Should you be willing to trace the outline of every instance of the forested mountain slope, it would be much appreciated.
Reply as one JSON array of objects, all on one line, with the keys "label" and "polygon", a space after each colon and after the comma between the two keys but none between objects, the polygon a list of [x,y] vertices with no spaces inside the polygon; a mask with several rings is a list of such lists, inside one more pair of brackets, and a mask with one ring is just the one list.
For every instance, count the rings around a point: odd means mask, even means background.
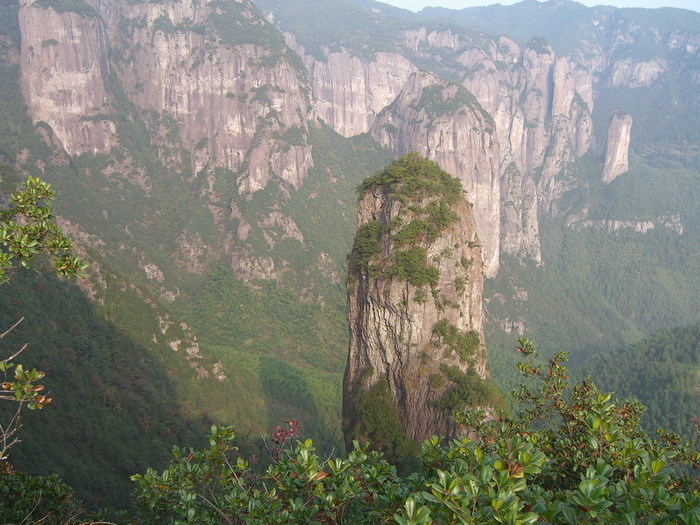
[{"label": "forested mountain slope", "polygon": [[584,363],[579,372],[593,378],[600,387],[615,392],[619,398],[635,398],[648,408],[643,420],[644,426],[650,433],[659,428],[676,432],[691,440],[696,438],[698,429],[696,425],[700,403],[700,326],[695,325],[659,331],[639,342],[595,356]]},{"label": "forested mountain slope", "polygon": [[[29,314],[67,328],[48,333],[27,323],[22,336],[37,353],[56,401],[50,417],[52,448],[71,451],[71,436],[78,432],[93,451],[109,449],[114,438],[101,430],[122,420],[124,446],[134,450],[132,461],[115,466],[115,477],[155,462],[151,459],[206,421],[235,424],[256,436],[287,419],[301,419],[302,428],[323,450],[341,447],[340,408],[342,375],[346,357],[345,278],[355,224],[356,185],[393,159],[416,150],[459,178],[473,207],[487,274],[485,327],[493,378],[503,388],[514,383],[508,374],[518,333],[534,337],[548,353],[563,347],[580,355],[637,341],[653,329],[697,322],[700,309],[699,256],[698,43],[697,14],[676,11],[588,9],[571,2],[547,2],[532,34],[503,35],[529,2],[488,13],[489,27],[466,12],[415,14],[370,1],[94,0],[9,0],[0,4],[0,153],[3,195],[11,192],[19,177],[32,173],[54,184],[59,222],[91,265],[79,290],[28,276],[2,291],[4,322]],[[69,482],[83,485],[105,466],[86,458],[80,469],[59,454],[41,454],[41,417],[28,419],[25,431],[33,437],[17,449],[17,465],[35,472],[60,471]],[[572,41],[541,20],[560,19],[597,28]],[[164,409],[149,423],[138,415],[156,403]],[[80,375],[62,375],[74,354]],[[136,429],[148,433],[151,445],[141,447]],[[108,487],[93,485],[94,496],[104,498]],[[55,352],[39,350],[50,335]],[[91,409],[77,408],[94,391]],[[167,401],[152,401],[156,388]],[[72,318],[63,324],[56,311]]]}]

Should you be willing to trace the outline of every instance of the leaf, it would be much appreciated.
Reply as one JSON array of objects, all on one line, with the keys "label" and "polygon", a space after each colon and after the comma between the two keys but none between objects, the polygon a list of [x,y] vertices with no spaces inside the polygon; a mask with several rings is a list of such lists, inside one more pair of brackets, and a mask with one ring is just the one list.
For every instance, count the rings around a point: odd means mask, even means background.
[{"label": "leaf", "polygon": [[653,460],[651,466],[652,473],[656,475],[657,474],[664,468],[665,464],[665,462],[661,460]]}]

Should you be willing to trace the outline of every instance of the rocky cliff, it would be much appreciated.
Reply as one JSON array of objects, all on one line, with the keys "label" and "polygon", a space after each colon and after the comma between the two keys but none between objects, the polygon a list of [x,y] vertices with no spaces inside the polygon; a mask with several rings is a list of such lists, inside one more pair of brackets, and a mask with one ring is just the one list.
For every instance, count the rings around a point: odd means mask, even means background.
[{"label": "rocky cliff", "polygon": [[[33,120],[46,122],[69,154],[105,153],[116,143],[113,107],[115,80],[130,101],[143,111],[155,112],[149,120],[162,118],[176,126],[176,137],[169,136],[170,144],[188,151],[193,175],[211,175],[215,167],[223,167],[237,174],[236,186],[241,194],[250,194],[265,187],[272,177],[298,189],[313,163],[307,139],[311,105],[302,64],[277,33],[250,2],[229,2],[180,0],[164,3],[94,0],[80,9],[60,8],[44,1],[39,8],[32,0],[21,0],[20,21],[22,32],[22,86]],[[215,182],[210,178],[210,191]],[[159,134],[157,125],[152,131]]]},{"label": "rocky cliff", "polygon": [[[467,69],[463,84],[470,90],[493,117],[500,145],[502,181],[501,200],[506,212],[501,214],[501,243],[503,252],[540,260],[539,230],[537,210],[540,206],[552,214],[558,212],[553,204],[567,188],[565,175],[567,168],[574,160],[589,151],[593,144],[593,127],[591,114],[593,107],[593,76],[590,68],[578,63],[567,57],[558,57],[552,48],[542,39],[534,39],[522,48],[505,36],[476,48],[467,48],[467,41],[461,44],[459,60]],[[518,214],[511,213],[515,207]]]},{"label": "rocky cliff", "polygon": [[344,49],[327,53],[324,61],[306,53],[303,47],[298,44],[292,34],[286,33],[286,38],[289,45],[303,57],[309,76],[312,92],[316,102],[317,115],[341,135],[348,137],[368,132],[377,115],[395,99],[412,73],[418,69],[409,60],[397,53],[377,53],[372,61],[363,60]]},{"label": "rocky cliff", "polygon": [[33,123],[41,122],[49,126],[65,151],[72,155],[84,153],[107,153],[116,142],[116,128],[111,116],[112,110],[112,98],[107,86],[109,74],[108,54],[104,29],[94,10],[88,9],[80,13],[68,11],[59,12],[49,7],[41,7],[32,0],[20,0],[19,23],[21,35],[21,53],[20,57],[22,89]]},{"label": "rocky cliff", "polygon": [[499,147],[492,118],[463,86],[447,82],[429,73],[421,72],[412,75],[394,102],[379,115],[372,126],[371,133],[379,142],[399,156],[411,151],[416,151],[435,162],[462,182],[468,198],[474,204],[477,230],[483,249],[484,271],[487,276],[496,275],[499,262],[500,222],[500,162]]},{"label": "rocky cliff", "polygon": [[605,158],[602,179],[605,184],[608,184],[620,175],[628,171],[628,162],[631,127],[633,123],[633,119],[631,115],[617,112],[612,115],[608,128]]},{"label": "rocky cliff", "polygon": [[483,289],[482,260],[472,207],[462,195],[461,184],[434,164],[413,153],[405,156],[362,184],[358,206],[358,231],[349,263],[348,294],[348,318],[350,329],[349,357],[344,382],[343,418],[347,440],[369,438],[390,450],[397,445],[395,432],[389,434],[373,426],[377,417],[382,417],[388,426],[393,421],[410,440],[420,440],[434,435],[455,436],[459,431],[450,416],[453,410],[468,405],[483,405],[489,402],[488,369],[483,339],[481,298]]},{"label": "rocky cliff", "polygon": [[[128,96],[140,107],[168,114],[177,124],[180,141],[191,154],[193,174],[215,165],[241,174],[236,183],[240,193],[249,194],[265,187],[271,178],[278,178],[296,188],[300,186],[312,162],[311,149],[307,142],[310,100],[300,64],[291,61],[283,40],[249,2],[203,2],[181,0],[167,3],[126,3],[122,10],[121,33],[115,46],[121,49],[120,73]],[[251,28],[257,26],[261,34],[252,33]]]}]

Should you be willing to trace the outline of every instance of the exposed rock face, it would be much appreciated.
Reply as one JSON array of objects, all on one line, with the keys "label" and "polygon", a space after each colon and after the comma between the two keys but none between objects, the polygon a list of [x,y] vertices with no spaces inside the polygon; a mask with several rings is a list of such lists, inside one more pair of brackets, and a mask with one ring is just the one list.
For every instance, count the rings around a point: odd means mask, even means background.
[{"label": "exposed rock face", "polygon": [[[447,31],[427,32],[424,28],[405,32],[405,46],[423,59],[437,59],[449,49],[455,59],[465,70],[463,83],[493,118],[500,148],[500,202],[508,209],[500,214],[500,251],[541,261],[537,212],[538,206],[553,214],[560,213],[555,201],[570,187],[566,171],[573,160],[589,151],[594,144],[591,113],[593,106],[593,76],[591,68],[564,57],[558,57],[547,43],[535,41],[522,49],[506,36],[493,41],[483,39],[476,43]],[[489,244],[484,240],[484,246],[488,249]]]},{"label": "exposed rock face", "polygon": [[652,221],[626,221],[610,219],[604,219],[606,220],[588,221],[582,221],[580,226],[600,229],[609,232],[614,232],[621,229],[632,229],[637,232],[641,233],[645,233],[655,228],[655,223]]},{"label": "exposed rock face", "polygon": [[177,123],[180,141],[191,153],[194,174],[211,166],[221,166],[240,173],[237,183],[240,194],[249,194],[265,187],[272,177],[276,177],[298,189],[312,164],[311,148],[306,142],[310,112],[310,103],[302,75],[287,58],[284,42],[269,46],[252,43],[239,43],[218,38],[216,29],[200,30],[218,16],[241,16],[252,25],[267,25],[248,1],[230,3],[224,12],[222,7],[212,7],[209,2],[180,0],[175,2],[124,5],[122,27],[128,27],[127,34],[121,34],[119,46],[125,54],[121,65],[121,76],[130,99],[141,107],[169,114]]},{"label": "exposed rock face", "polygon": [[606,219],[581,221],[580,225],[583,227],[600,229],[611,233],[623,229],[631,229],[640,233],[645,233],[656,228],[657,226],[667,228],[679,235],[683,235],[684,230],[680,215],[675,214],[657,217],[655,221],[633,221],[614,219]]},{"label": "exposed rock face", "polygon": [[[494,47],[475,54],[466,62],[472,71],[463,82],[493,115],[501,147],[502,169],[507,178],[508,172],[530,178],[541,172],[538,184],[520,185],[524,193],[519,196],[520,200],[529,201],[536,197],[542,206],[551,211],[551,204],[563,191],[558,175],[573,159],[586,153],[593,145],[593,128],[591,114],[593,104],[591,71],[565,57],[557,57],[548,45],[529,46],[521,50],[516,44],[502,36]],[[512,226],[502,225],[503,251],[516,254],[532,253],[539,260],[539,243],[534,236],[525,234]],[[503,183],[512,197],[513,188],[519,186],[518,180],[511,182],[505,177]],[[538,230],[537,219],[535,215],[528,228]],[[518,170],[508,169],[513,164]]]},{"label": "exposed rock face", "polygon": [[522,258],[530,258],[540,263],[541,259],[538,222],[537,218],[538,208],[536,189],[533,179],[522,175],[515,164],[513,162],[503,170],[501,178],[501,250],[506,253],[512,254]]},{"label": "exposed rock face", "polygon": [[33,123],[44,122],[53,129],[54,139],[58,139],[67,153],[74,155],[85,153],[107,153],[116,142],[114,121],[102,117],[111,113],[111,96],[105,84],[109,73],[108,55],[102,24],[96,16],[82,15],[67,11],[58,13],[51,8],[43,8],[32,5],[35,0],[21,0],[19,14],[21,37],[21,81],[22,89]]},{"label": "exposed rock face", "polygon": [[614,113],[610,121],[608,128],[606,151],[602,180],[607,184],[611,182],[620,175],[628,171],[628,158],[630,139],[630,133],[633,122],[632,116],[627,114]]},{"label": "exposed rock face", "polygon": [[[108,85],[110,71],[117,74],[130,101],[143,110],[152,110],[155,117],[167,118],[177,130],[174,147],[184,147],[189,153],[193,175],[210,174],[216,166],[236,172],[238,189],[241,194],[249,194],[264,188],[273,177],[298,189],[312,164],[311,147],[307,143],[311,104],[302,66],[296,67],[282,37],[269,27],[274,38],[263,44],[258,36],[231,37],[230,21],[239,19],[264,33],[267,23],[248,0],[223,5],[210,2],[191,0],[153,3],[145,2],[90,0],[95,10],[85,10],[80,14],[68,10],[61,12],[32,6],[33,0],[22,0],[20,9],[22,88],[34,122],[46,121],[65,150],[72,155],[86,152],[105,153],[116,144],[112,94]],[[225,21],[226,37],[218,30]]]},{"label": "exposed rock face", "polygon": [[613,65],[610,80],[611,85],[615,87],[620,86],[627,86],[632,88],[647,87],[651,85],[657,78],[662,73],[668,70],[667,64],[663,61],[659,60],[647,61],[637,61],[630,58],[616,61]]},{"label": "exposed rock face", "polygon": [[383,146],[390,149],[398,156],[414,150],[434,161],[442,168],[461,180],[470,201],[474,204],[478,235],[483,247],[484,271],[487,276],[496,275],[499,263],[500,221],[500,162],[499,147],[494,128],[494,121],[470,94],[463,87],[448,83],[431,74],[422,72],[413,74],[393,104],[378,116],[370,132]]},{"label": "exposed rock face", "polygon": [[[488,377],[487,360],[483,343],[481,298],[483,290],[482,262],[472,207],[458,192],[449,207],[454,216],[450,223],[435,234],[408,235],[412,242],[403,244],[399,241],[420,217],[431,223],[425,211],[444,199],[444,195],[404,194],[401,185],[392,189],[380,185],[367,188],[362,193],[357,205],[359,229],[350,259],[348,294],[348,317],[350,328],[349,358],[344,383],[343,416],[347,440],[368,437],[369,427],[363,420],[362,394],[375,395],[379,384],[388,386],[388,402],[404,432],[411,440],[420,440],[435,435],[454,436],[460,432],[450,417],[449,398],[455,375],[472,374],[477,383]],[[395,270],[405,250],[424,250],[424,265],[434,266],[433,276],[422,280],[415,267],[407,274]],[[412,153],[393,163],[405,166],[409,175],[418,156]],[[377,241],[372,250],[367,249],[366,239]],[[449,379],[449,366],[454,375]]]},{"label": "exposed rock face", "polygon": [[337,132],[346,137],[368,132],[377,114],[394,100],[403,87],[406,81],[417,68],[403,56],[393,53],[377,53],[374,60],[367,62],[343,49],[339,52],[329,52],[325,60],[318,60],[304,52],[303,47],[299,46],[291,34],[286,34],[286,38],[289,45],[303,57],[309,74],[312,92],[316,100],[317,115]]}]

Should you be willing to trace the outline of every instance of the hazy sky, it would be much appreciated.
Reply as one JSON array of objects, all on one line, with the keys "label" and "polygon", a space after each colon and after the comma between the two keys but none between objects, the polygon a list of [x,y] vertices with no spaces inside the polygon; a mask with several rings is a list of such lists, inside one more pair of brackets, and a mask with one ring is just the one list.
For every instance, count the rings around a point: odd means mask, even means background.
[{"label": "hazy sky", "polygon": [[[520,0],[406,0],[379,0],[379,1],[402,8],[417,11],[427,6],[438,6],[455,9],[459,9],[468,7],[488,5],[499,3],[503,5],[509,5],[515,3]],[[675,7],[695,10],[700,12],[700,0],[585,0],[577,0],[578,2],[588,6],[603,5],[611,5],[619,7],[642,7],[646,8],[669,7]]]}]

